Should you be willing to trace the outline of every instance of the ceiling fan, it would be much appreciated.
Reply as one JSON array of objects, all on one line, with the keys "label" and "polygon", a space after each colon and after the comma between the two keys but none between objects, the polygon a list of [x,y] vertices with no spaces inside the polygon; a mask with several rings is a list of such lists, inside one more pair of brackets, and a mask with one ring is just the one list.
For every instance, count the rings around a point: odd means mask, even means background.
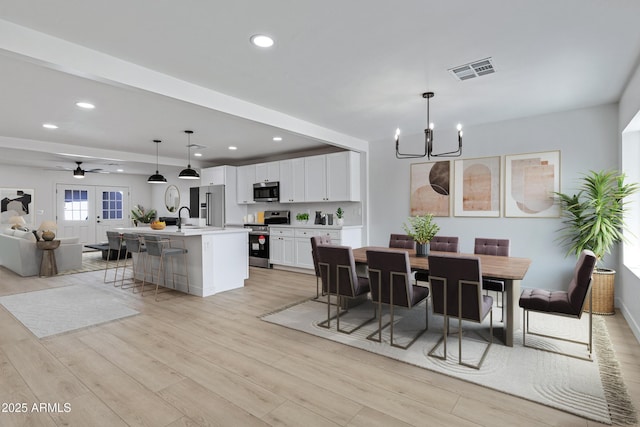
[{"label": "ceiling fan", "polygon": [[73,177],[79,179],[85,178],[85,173],[110,173],[101,168],[83,169],[81,165],[84,163],[80,161],[76,161],[77,167],[74,169],[70,167],[60,166],[57,167],[66,170],[73,171]]}]

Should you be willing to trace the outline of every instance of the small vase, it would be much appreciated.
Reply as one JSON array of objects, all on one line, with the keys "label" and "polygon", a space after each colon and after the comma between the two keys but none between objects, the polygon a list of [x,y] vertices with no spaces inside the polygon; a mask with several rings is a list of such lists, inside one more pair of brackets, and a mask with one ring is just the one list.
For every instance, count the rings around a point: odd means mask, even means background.
[{"label": "small vase", "polygon": [[344,218],[336,218],[336,223],[339,227],[340,226],[344,225]]},{"label": "small vase", "polygon": [[429,254],[430,244],[428,243],[417,243],[416,241],[416,257],[427,257]]},{"label": "small vase", "polygon": [[49,230],[42,232],[42,239],[45,241],[53,241],[55,238],[55,233],[52,231],[47,231]]}]

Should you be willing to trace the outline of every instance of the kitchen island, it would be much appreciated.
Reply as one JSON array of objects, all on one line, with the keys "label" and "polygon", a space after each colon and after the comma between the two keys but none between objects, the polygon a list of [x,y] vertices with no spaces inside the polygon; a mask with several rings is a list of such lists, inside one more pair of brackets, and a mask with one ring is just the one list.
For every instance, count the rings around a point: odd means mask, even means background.
[{"label": "kitchen island", "polygon": [[[205,297],[229,290],[243,287],[245,279],[249,278],[248,253],[248,230],[241,228],[196,227],[184,226],[179,231],[177,226],[168,226],[162,230],[156,230],[146,227],[119,228],[115,230],[122,233],[134,233],[140,235],[156,235],[171,239],[173,247],[183,247],[188,250],[186,267],[182,264],[182,257],[178,257],[175,262],[176,272],[182,275],[176,275],[176,289],[187,293],[186,279],[183,275],[187,268],[189,279],[189,294]],[[171,288],[172,284],[170,274],[171,268],[167,265],[166,272],[167,286]],[[151,274],[147,271],[145,281],[151,281]],[[157,268],[157,261],[153,260],[153,267]],[[143,271],[140,264],[139,270]]]}]

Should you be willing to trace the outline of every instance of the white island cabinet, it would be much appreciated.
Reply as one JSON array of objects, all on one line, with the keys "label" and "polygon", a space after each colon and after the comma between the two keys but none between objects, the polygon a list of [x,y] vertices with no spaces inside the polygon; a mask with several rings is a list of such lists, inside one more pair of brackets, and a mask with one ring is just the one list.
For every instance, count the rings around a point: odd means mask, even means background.
[{"label": "white island cabinet", "polygon": [[[169,226],[162,230],[155,230],[145,227],[121,228],[116,231],[143,235],[158,235],[171,240],[174,247],[184,247],[188,250],[186,266],[189,278],[189,293],[196,296],[205,297],[229,290],[244,287],[244,281],[249,277],[248,254],[248,230],[241,228],[228,228],[206,227],[198,228],[184,227],[179,232],[176,226]],[[176,275],[176,288],[183,292],[187,292],[186,278],[183,276],[185,267],[181,255],[175,259],[176,272],[182,275]],[[166,269],[167,286],[171,287],[171,267],[167,264]],[[154,272],[158,265],[158,260],[152,260]],[[152,278],[148,270],[146,276],[147,281]]]}]

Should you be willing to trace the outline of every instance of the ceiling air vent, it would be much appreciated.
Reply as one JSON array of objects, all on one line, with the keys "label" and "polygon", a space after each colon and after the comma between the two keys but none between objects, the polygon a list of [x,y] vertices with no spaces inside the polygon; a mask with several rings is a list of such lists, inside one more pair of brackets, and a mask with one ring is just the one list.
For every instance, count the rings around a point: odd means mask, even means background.
[{"label": "ceiling air vent", "polygon": [[447,70],[459,80],[462,81],[485,75],[494,73],[495,69],[493,65],[491,57],[487,58],[463,65],[452,68]]}]

